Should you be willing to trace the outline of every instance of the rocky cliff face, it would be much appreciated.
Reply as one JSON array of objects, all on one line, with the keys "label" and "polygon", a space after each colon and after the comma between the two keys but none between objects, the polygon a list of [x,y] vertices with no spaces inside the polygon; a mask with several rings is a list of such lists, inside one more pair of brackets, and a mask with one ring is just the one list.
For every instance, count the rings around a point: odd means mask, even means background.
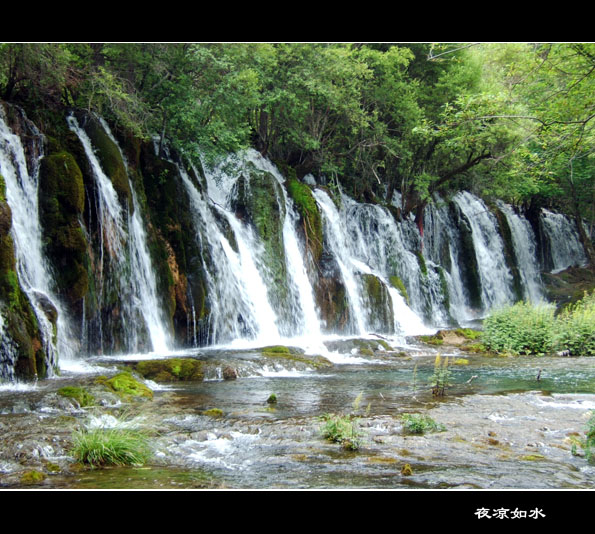
[{"label": "rocky cliff face", "polygon": [[[540,232],[536,239],[532,272],[522,265],[514,228],[499,209],[483,220],[480,230],[471,207],[484,212],[492,210],[468,193],[427,206],[425,236],[393,206],[364,204],[297,179],[289,168],[282,175],[275,166],[250,152],[239,165],[214,170],[188,165],[174,154],[159,152],[151,140],[140,140],[81,110],[58,117],[41,133],[16,107],[3,106],[0,171],[9,178],[0,180],[0,378],[47,376],[57,368],[59,355],[68,350],[73,355],[151,351],[228,342],[238,338],[272,339],[333,333],[349,335],[373,332],[402,336],[423,325],[446,326],[485,315],[497,291],[513,300],[524,297],[528,276],[539,290],[540,272],[553,266],[581,264],[580,251],[569,250],[565,257],[551,258],[557,234],[569,236],[562,216],[543,224],[543,214],[533,212],[531,222]],[[45,285],[28,280],[22,264],[33,258],[33,235],[39,243]],[[24,216],[15,191],[34,199],[33,215]],[[503,243],[501,251],[479,246],[491,237]],[[495,264],[489,288],[481,274]],[[22,229],[24,219],[37,228]],[[21,149],[23,162],[14,154]]]}]

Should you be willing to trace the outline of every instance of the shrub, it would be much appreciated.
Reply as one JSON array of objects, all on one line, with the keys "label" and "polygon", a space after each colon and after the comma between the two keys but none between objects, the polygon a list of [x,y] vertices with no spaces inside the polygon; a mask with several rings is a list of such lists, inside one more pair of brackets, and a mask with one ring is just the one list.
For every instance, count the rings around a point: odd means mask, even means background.
[{"label": "shrub", "polygon": [[584,451],[586,460],[590,463],[595,463],[595,456],[592,449],[595,448],[595,411],[591,411],[591,416],[587,424],[586,431],[586,436],[584,440],[577,437],[573,439],[572,452],[573,454],[577,454],[577,445],[581,447]]},{"label": "shrub", "polygon": [[152,456],[147,435],[139,430],[124,428],[95,428],[97,429],[84,430],[76,432],[73,437],[74,445],[72,452],[77,461],[96,467],[111,465],[121,466],[128,465],[142,465]]},{"label": "shrub", "polygon": [[557,317],[557,322],[553,342],[555,346],[558,350],[568,350],[570,355],[578,356],[580,355],[595,356],[595,290],[590,294],[585,293],[583,299],[568,307]]},{"label": "shrub", "polygon": [[484,320],[482,340],[488,349],[498,352],[508,352],[514,354],[543,354],[549,352],[567,350],[570,355],[595,356],[595,290],[591,294],[585,293],[584,298],[561,312],[558,316],[554,316],[554,307],[550,305],[533,305],[523,302],[495,311]]},{"label": "shrub", "polygon": [[552,350],[553,346],[552,334],[555,324],[554,307],[550,305],[539,305],[535,306],[524,302],[519,302],[512,306],[493,311],[484,321],[483,341],[489,349],[499,352],[508,352],[514,354],[543,354]]},{"label": "shrub", "polygon": [[438,432],[445,431],[446,427],[443,425],[438,423],[428,416],[417,414],[403,414],[402,418],[404,430],[408,433],[413,434],[423,434],[426,432]]}]

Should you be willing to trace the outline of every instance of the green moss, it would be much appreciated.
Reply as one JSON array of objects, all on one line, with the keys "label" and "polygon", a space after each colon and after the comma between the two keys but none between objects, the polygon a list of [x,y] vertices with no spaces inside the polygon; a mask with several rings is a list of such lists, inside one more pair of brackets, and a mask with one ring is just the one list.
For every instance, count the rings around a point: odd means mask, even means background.
[{"label": "green moss", "polygon": [[270,353],[287,354],[291,354],[292,352],[289,347],[285,346],[268,346],[262,348],[263,353],[264,352]]},{"label": "green moss", "polygon": [[269,404],[276,404],[277,402],[277,397],[275,393],[272,393],[268,398],[266,402]]},{"label": "green moss", "polygon": [[290,178],[287,183],[287,190],[295,205],[301,217],[304,228],[304,233],[306,240],[306,245],[316,263],[320,261],[323,249],[323,231],[322,218],[317,204],[312,194],[310,187],[294,178]]},{"label": "green moss", "polygon": [[134,378],[130,372],[122,372],[109,379],[97,380],[122,397],[127,399],[132,397],[153,398],[153,393],[151,389]]},{"label": "green moss", "polygon": [[368,320],[372,330],[392,333],[394,326],[392,301],[385,284],[377,277],[371,274],[362,274],[365,287],[365,297],[367,301],[370,316]]},{"label": "green moss", "polygon": [[456,334],[469,340],[475,340],[480,338],[482,334],[482,332],[477,330],[474,330],[470,328],[459,328],[454,330]]},{"label": "green moss", "polygon": [[172,358],[163,360],[147,360],[136,363],[135,369],[144,377],[159,382],[184,381],[202,381],[204,378],[203,361],[192,359]]},{"label": "green moss", "polygon": [[390,283],[397,289],[408,305],[410,305],[410,302],[408,294],[405,286],[401,279],[397,276],[390,276],[389,279]]},{"label": "green moss", "polygon": [[444,340],[437,334],[438,335],[429,336],[423,335],[418,337],[419,340],[425,343],[432,345],[440,346],[444,344]]},{"label": "green moss", "polygon": [[544,455],[538,454],[528,454],[530,455],[525,455],[519,458],[523,461],[541,461],[545,459]]},{"label": "green moss", "polygon": [[327,359],[320,356],[306,356],[304,355],[296,349],[292,349],[282,346],[273,346],[261,349],[261,355],[268,358],[288,360],[287,361],[299,362],[315,368],[328,367],[332,366],[332,363]]},{"label": "green moss", "polygon": [[131,194],[128,176],[118,147],[106,133],[98,121],[92,119],[86,124],[85,128],[90,138],[102,168],[106,175],[109,177],[118,196],[123,205],[128,204],[132,210]]},{"label": "green moss", "polygon": [[34,470],[24,472],[20,479],[22,484],[37,484],[44,481],[46,479],[46,475],[44,473]]},{"label": "green moss", "polygon": [[71,398],[77,401],[80,406],[83,407],[93,405],[95,402],[93,395],[92,395],[82,387],[71,386],[67,386],[59,389],[57,392],[60,396],[67,398]]},{"label": "green moss", "polygon": [[276,312],[281,315],[291,313],[285,307],[289,293],[287,282],[287,272],[283,234],[283,229],[285,217],[285,206],[280,184],[271,173],[260,171],[251,164],[246,169],[247,173],[240,176],[235,185],[234,201],[232,207],[239,217],[251,223],[262,242],[264,248],[262,258],[269,272],[269,288],[271,299],[276,305]]},{"label": "green moss", "polygon": [[216,418],[224,417],[224,413],[221,409],[217,408],[211,408],[213,409],[209,409],[202,412],[202,415],[208,416]]},{"label": "green moss", "polygon": [[87,243],[84,232],[80,225],[84,209],[85,193],[83,175],[73,155],[65,150],[43,157],[40,168],[40,189],[39,210],[43,231],[45,250],[52,263],[56,266],[56,279],[59,292],[71,304],[80,300],[86,295],[89,285],[89,278],[87,270]]},{"label": "green moss", "polygon": [[424,276],[427,276],[428,273],[426,264],[425,259],[421,251],[417,251],[416,254],[420,268],[421,271]]}]

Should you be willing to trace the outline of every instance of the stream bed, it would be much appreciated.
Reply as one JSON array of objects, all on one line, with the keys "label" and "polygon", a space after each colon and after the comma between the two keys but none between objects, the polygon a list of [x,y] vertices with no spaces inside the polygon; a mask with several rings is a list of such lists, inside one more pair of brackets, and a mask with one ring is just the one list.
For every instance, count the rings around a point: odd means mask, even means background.
[{"label": "stream bed", "polygon": [[[332,366],[315,369],[291,366],[255,366],[251,359],[233,381],[215,376],[200,382],[147,383],[153,390],[153,399],[127,402],[106,394],[96,406],[84,407],[55,393],[63,385],[92,385],[97,375],[113,372],[125,359],[100,360],[79,370],[63,370],[61,376],[31,384],[0,384],[0,488],[133,489],[595,489],[595,465],[586,461],[582,448],[572,444],[584,437],[587,422],[595,410],[595,367],[589,358],[537,357],[506,358],[440,350],[451,359],[449,383],[442,397],[433,396],[431,388],[437,349],[413,344],[398,352],[366,356],[343,354]],[[82,468],[71,455],[72,432],[84,426],[113,426],[118,421],[152,430],[153,458],[144,466],[95,469]],[[351,414],[356,417],[362,440],[359,450],[349,451],[321,437],[322,415],[329,413]],[[408,434],[401,419],[405,413],[428,415],[443,427],[442,431]],[[217,357],[238,358],[238,354],[217,350]],[[43,474],[33,481],[25,477],[31,470]],[[266,403],[273,392],[278,402]],[[204,412],[216,408],[217,417]],[[211,358],[207,350],[200,357]]]}]

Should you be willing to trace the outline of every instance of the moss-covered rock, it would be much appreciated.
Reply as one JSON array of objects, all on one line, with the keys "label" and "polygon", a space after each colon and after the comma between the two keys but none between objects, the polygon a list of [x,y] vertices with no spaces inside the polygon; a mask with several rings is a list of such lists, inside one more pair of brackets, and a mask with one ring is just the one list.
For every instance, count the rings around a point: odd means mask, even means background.
[{"label": "moss-covered rock", "polygon": [[57,392],[57,394],[63,397],[73,399],[82,407],[90,406],[95,404],[95,399],[92,394],[85,389],[81,387],[73,386],[66,386],[61,388]]},{"label": "moss-covered rock", "polygon": [[204,378],[204,365],[202,361],[189,358],[185,359],[181,358],[172,358],[161,360],[147,360],[139,362],[135,365],[135,370],[145,378],[159,382],[190,381],[202,381]]},{"label": "moss-covered rock", "polygon": [[88,262],[87,253],[88,244],[80,224],[85,206],[85,193],[82,173],[74,157],[69,152],[61,151],[42,158],[40,169],[40,188],[39,210],[46,253],[55,268],[57,291],[71,305],[85,297],[89,287],[89,278],[86,266]]},{"label": "moss-covered rock", "polygon": [[48,476],[40,471],[32,470],[23,473],[20,480],[22,484],[27,485],[33,485],[38,484],[44,481]]},{"label": "moss-covered rock", "polygon": [[285,207],[281,186],[277,180],[271,173],[259,170],[252,164],[248,164],[243,174],[239,177],[234,185],[232,207],[238,216],[247,223],[252,225],[261,241],[264,249],[262,259],[268,271],[268,284],[270,300],[273,304],[276,312],[285,319],[291,320],[290,312],[286,305],[289,293],[287,282],[287,273],[283,235],[283,228],[285,217]]},{"label": "moss-covered rock", "polygon": [[461,277],[468,294],[470,303],[472,307],[479,309],[483,308],[481,289],[481,281],[470,222],[460,208],[454,202],[450,202],[449,206],[453,220],[457,221],[459,232],[459,242],[456,247],[460,252],[460,256],[457,261],[461,271]]},{"label": "moss-covered rock", "polygon": [[16,378],[23,379],[43,378],[47,376],[47,356],[43,348],[42,337],[35,314],[27,297],[20,286],[17,273],[14,243],[10,234],[12,219],[5,195],[5,185],[4,180],[0,175],[0,213],[5,217],[0,227],[0,306],[4,320],[4,330],[12,342],[10,359]]},{"label": "moss-covered rock", "polygon": [[220,418],[224,416],[225,415],[223,411],[224,410],[222,410],[218,408],[212,408],[202,412],[202,416],[203,415],[215,418]]},{"label": "moss-covered rock", "polygon": [[364,300],[366,301],[368,310],[368,324],[373,331],[377,332],[394,333],[394,312],[391,297],[384,283],[377,277],[371,274],[362,274],[365,289]]},{"label": "moss-covered rock", "polygon": [[260,350],[263,357],[271,359],[277,359],[285,361],[300,363],[310,367],[319,368],[330,367],[334,364],[327,359],[321,356],[317,356],[305,355],[303,350],[294,347],[276,346],[270,346],[268,347],[264,347]]},{"label": "moss-covered rock", "polygon": [[323,233],[322,218],[317,204],[312,194],[310,187],[294,178],[290,178],[287,182],[287,190],[294,203],[301,218],[306,247],[316,264],[320,262],[323,244]]},{"label": "moss-covered rock", "polygon": [[405,286],[402,280],[397,276],[390,276],[389,279],[391,285],[397,289],[408,305],[410,305],[409,295]]},{"label": "moss-covered rock", "polygon": [[104,385],[124,399],[141,398],[153,399],[153,391],[147,386],[139,381],[129,372],[124,371],[108,379],[106,378],[98,378],[97,382]]},{"label": "moss-covered rock", "polygon": [[517,299],[522,300],[524,295],[523,290],[523,285],[513,241],[510,226],[504,213],[496,207],[491,210],[497,220],[504,246],[504,255],[506,263],[513,277],[512,289]]},{"label": "moss-covered rock", "polygon": [[119,149],[107,133],[99,121],[93,116],[89,115],[85,115],[82,124],[94,148],[101,167],[106,175],[109,177],[122,205],[127,207],[132,211],[131,191],[127,171]]}]

